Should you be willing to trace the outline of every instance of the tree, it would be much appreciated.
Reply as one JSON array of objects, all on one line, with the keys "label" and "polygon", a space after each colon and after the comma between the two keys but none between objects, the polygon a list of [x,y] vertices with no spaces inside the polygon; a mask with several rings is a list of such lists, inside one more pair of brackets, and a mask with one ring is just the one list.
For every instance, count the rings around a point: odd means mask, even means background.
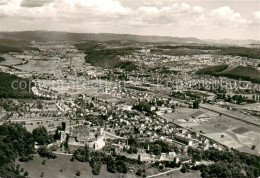
[{"label": "tree", "polygon": [[55,130],[55,133],[53,137],[55,141],[60,139],[61,138],[61,134],[58,128]]},{"label": "tree", "polygon": [[50,142],[47,130],[44,126],[39,126],[38,128],[34,129],[32,133],[33,135],[34,141],[36,141],[39,145],[43,145],[51,143]]},{"label": "tree", "polygon": [[107,163],[107,171],[113,173],[117,172],[116,171],[116,164],[114,163],[117,163],[113,160],[111,160],[111,161]]},{"label": "tree", "polygon": [[134,138],[133,138],[132,134],[128,140],[128,144],[131,145],[133,145],[137,143],[136,139]]},{"label": "tree", "polygon": [[243,102],[243,98],[242,95],[239,95],[237,99],[237,104],[241,104]]},{"label": "tree", "polygon": [[179,170],[183,173],[189,172],[189,165],[186,163],[185,162],[182,166],[181,170]]},{"label": "tree", "polygon": [[138,150],[135,148],[133,148],[133,153],[136,154],[138,153]]},{"label": "tree", "polygon": [[62,130],[65,131],[66,127],[66,122],[62,122]]},{"label": "tree", "polygon": [[92,173],[95,175],[99,175],[102,164],[102,163],[98,155],[93,155],[89,163],[90,163],[90,165],[92,168]]},{"label": "tree", "polygon": [[227,102],[231,102],[232,100],[229,94],[228,97]]},{"label": "tree", "polygon": [[39,147],[37,151],[38,153],[41,157],[45,157],[54,159],[58,157],[53,153],[46,147],[44,146],[40,146],[42,147]]},{"label": "tree", "polygon": [[19,156],[27,160],[32,158],[34,158],[30,155],[34,153],[34,142],[32,134],[25,129],[21,124],[8,123],[4,123],[6,124],[0,125],[0,176],[3,177],[17,177],[19,173],[20,172],[16,170],[14,166],[14,160]]},{"label": "tree", "polygon": [[193,109],[198,109],[199,107],[199,100],[198,102],[197,100],[193,102]]},{"label": "tree", "polygon": [[128,170],[126,165],[124,161],[120,160],[119,159],[116,163],[116,168],[119,173],[127,173],[127,169]]},{"label": "tree", "polygon": [[141,155],[139,153],[138,158],[138,164],[141,164]]},{"label": "tree", "polygon": [[90,153],[89,148],[86,144],[84,148],[78,148],[78,149],[74,151],[73,157],[77,160],[81,162],[86,162],[90,160]]},{"label": "tree", "polygon": [[25,171],[24,176],[28,176],[29,175],[28,171]]},{"label": "tree", "polygon": [[68,147],[68,142],[66,140],[64,144],[65,149],[68,149],[69,145]]},{"label": "tree", "polygon": [[178,167],[178,165],[176,161],[176,158],[174,156],[174,160],[170,162],[170,165],[168,165],[172,168]]},{"label": "tree", "polygon": [[141,176],[142,174],[142,170],[140,169],[138,169],[136,173],[137,176]]},{"label": "tree", "polygon": [[78,176],[82,175],[81,174],[80,170],[79,172],[78,170],[75,175]]}]

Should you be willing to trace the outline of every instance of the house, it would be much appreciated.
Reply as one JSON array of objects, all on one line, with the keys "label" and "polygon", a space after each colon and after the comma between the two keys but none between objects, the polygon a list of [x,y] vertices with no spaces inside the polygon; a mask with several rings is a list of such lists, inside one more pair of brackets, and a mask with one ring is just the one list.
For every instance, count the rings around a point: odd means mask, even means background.
[{"label": "house", "polygon": [[205,113],[202,111],[196,111],[196,112],[189,115],[190,117],[195,119],[202,115],[203,114]]}]

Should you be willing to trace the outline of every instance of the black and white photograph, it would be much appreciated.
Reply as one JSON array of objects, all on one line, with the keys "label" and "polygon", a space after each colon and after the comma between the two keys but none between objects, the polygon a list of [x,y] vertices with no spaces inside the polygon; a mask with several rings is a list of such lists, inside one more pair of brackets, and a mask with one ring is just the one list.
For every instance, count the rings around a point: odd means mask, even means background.
[{"label": "black and white photograph", "polygon": [[260,0],[0,0],[0,178],[260,178]]}]

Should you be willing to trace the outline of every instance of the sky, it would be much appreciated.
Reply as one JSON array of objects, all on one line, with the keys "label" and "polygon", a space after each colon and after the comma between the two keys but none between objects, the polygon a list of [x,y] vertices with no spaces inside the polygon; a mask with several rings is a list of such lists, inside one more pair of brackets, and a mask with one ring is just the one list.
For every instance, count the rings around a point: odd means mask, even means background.
[{"label": "sky", "polygon": [[166,36],[183,37],[196,37],[202,39],[251,39],[260,40],[260,0],[188,0],[184,1],[180,0],[0,0],[0,31],[32,31],[37,30],[60,31],[83,33],[109,33]]}]

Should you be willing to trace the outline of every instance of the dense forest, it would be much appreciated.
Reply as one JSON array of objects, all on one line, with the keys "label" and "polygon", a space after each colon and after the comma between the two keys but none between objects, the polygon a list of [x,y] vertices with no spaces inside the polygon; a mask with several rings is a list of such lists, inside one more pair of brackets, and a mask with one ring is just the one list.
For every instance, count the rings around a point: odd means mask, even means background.
[{"label": "dense forest", "polygon": [[17,157],[23,158],[21,160],[24,158],[28,157],[35,152],[34,149],[34,140],[32,134],[29,132],[22,126],[18,124],[12,124],[6,123],[8,124],[1,125],[0,128],[0,173],[1,177],[15,177],[19,175],[19,169],[16,168],[14,162]]},{"label": "dense forest", "polygon": [[221,151],[215,149],[211,149],[204,151],[195,148],[189,147],[187,153],[188,151],[188,155],[192,157],[192,162],[194,163],[197,161],[205,160],[208,161],[213,161],[214,163],[207,166],[203,164],[197,165],[190,167],[187,165],[183,167],[182,171],[184,172],[188,172],[190,168],[194,170],[200,170],[201,172],[201,176],[206,178],[215,177],[259,177],[260,173],[260,157],[255,155],[247,154],[249,153],[244,153],[234,150],[229,151],[225,150]]},{"label": "dense forest", "polygon": [[[30,82],[29,79],[24,79],[19,77],[15,75],[7,74],[9,73],[0,72],[0,84],[1,82],[0,89],[0,98],[15,98],[20,99],[20,98],[24,99],[31,98],[37,98],[30,90],[33,85],[34,84]],[[22,86],[19,86],[20,85]]]}]

